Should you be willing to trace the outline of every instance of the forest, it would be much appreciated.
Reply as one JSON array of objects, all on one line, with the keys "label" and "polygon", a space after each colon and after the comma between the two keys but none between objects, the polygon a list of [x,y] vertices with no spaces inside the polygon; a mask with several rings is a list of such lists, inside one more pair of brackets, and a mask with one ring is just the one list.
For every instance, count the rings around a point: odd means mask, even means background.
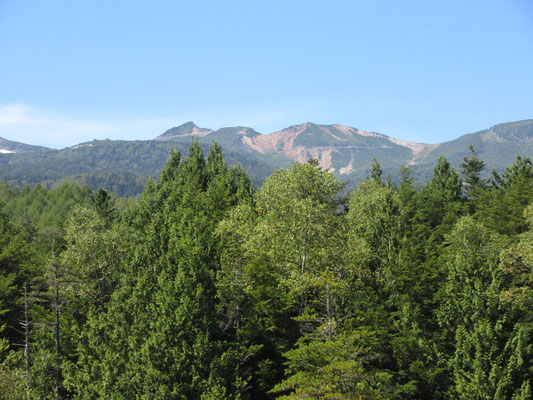
[{"label": "forest", "polygon": [[428,183],[415,187],[410,168],[402,166],[398,183],[386,177],[375,160],[367,178],[351,191],[330,172],[320,169],[316,160],[275,170],[257,190],[244,169],[237,164],[228,169],[221,147],[214,142],[206,156],[197,141],[192,142],[186,158],[174,150],[157,181],[148,180],[139,199],[118,198],[106,192],[69,182],[50,190],[38,185],[21,189],[0,183],[0,399],[36,399],[474,399],[523,400],[532,399],[533,365],[533,166],[530,158],[518,156],[511,166],[485,180],[485,165],[472,145],[458,172],[441,156]]}]

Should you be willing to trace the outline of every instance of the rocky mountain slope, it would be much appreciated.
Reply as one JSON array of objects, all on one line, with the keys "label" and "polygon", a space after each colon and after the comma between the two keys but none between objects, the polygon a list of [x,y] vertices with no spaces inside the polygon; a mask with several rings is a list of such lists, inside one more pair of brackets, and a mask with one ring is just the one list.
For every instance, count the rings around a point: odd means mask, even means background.
[{"label": "rocky mountain slope", "polygon": [[240,126],[223,128],[216,130],[198,127],[192,121],[171,129],[152,140],[144,141],[92,141],[61,150],[53,150],[0,139],[0,146],[0,180],[15,185],[42,183],[49,187],[53,186],[64,180],[86,183],[95,188],[102,186],[121,195],[134,195],[139,193],[147,176],[157,177],[173,147],[185,154],[192,138],[196,138],[206,151],[214,140],[222,146],[229,164],[240,163],[247,170],[257,186],[277,168],[289,166],[293,162],[304,162],[311,158],[317,159],[322,168],[332,170],[342,181],[349,181],[351,187],[366,177],[373,159],[377,159],[385,173],[395,179],[402,164],[411,166],[416,179],[421,182],[431,177],[434,165],[442,153],[457,168],[468,153],[468,145],[473,143],[480,157],[487,164],[487,175],[493,167],[500,171],[512,163],[518,153],[533,158],[533,119],[496,125],[489,129],[461,136],[454,140],[438,144],[426,144],[403,141],[378,133],[340,125],[318,125],[310,122],[294,126],[269,134],[261,134],[251,128]]},{"label": "rocky mountain slope", "polygon": [[[402,141],[378,133],[364,131],[359,129],[336,124],[332,125],[320,125],[309,122],[299,125],[295,125],[271,134],[261,134],[250,128],[245,127],[223,128],[216,131],[198,127],[191,121],[179,127],[173,128],[153,140],[169,140],[179,143],[187,141],[192,137],[197,137],[200,142],[208,143],[214,140],[220,143],[223,147],[236,149],[247,152],[265,160],[269,160],[275,164],[289,164],[293,162],[304,162],[313,157],[318,160],[322,168],[328,169],[341,175],[349,175],[362,168],[366,168],[373,158],[382,159],[383,166],[389,166],[394,167],[402,163],[415,164],[418,158],[432,150],[437,145],[432,145]],[[172,135],[172,132],[180,132],[180,135]]]},{"label": "rocky mountain slope", "polygon": [[[261,134],[250,128],[244,127],[223,128],[216,131],[198,127],[192,122],[171,129],[154,140],[170,140],[176,143],[188,143],[192,137],[197,137],[200,142],[207,144],[214,140],[220,143],[223,148],[248,153],[268,164],[278,167],[288,165],[293,162],[304,162],[310,158],[318,159],[320,166],[337,174],[341,177],[357,181],[365,177],[374,157],[378,160],[385,172],[394,176],[402,164],[411,166],[421,181],[427,179],[440,155],[444,154],[452,164],[458,167],[468,152],[469,143],[473,143],[481,158],[485,160],[488,170],[495,169],[500,170],[512,163],[517,154],[533,157],[533,119],[496,125],[489,129],[461,136],[457,139],[439,144],[428,144],[403,141],[378,133],[340,125],[320,125],[308,122],[300,125],[295,125],[271,134]],[[179,132],[179,135],[171,135],[170,132]]]}]

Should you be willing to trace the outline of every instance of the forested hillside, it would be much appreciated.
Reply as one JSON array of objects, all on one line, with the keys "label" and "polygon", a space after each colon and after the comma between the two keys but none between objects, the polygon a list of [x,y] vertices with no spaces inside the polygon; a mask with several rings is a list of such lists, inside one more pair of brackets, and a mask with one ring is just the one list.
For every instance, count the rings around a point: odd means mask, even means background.
[{"label": "forested hillside", "polygon": [[193,141],[185,157],[173,150],[157,182],[148,181],[139,200],[116,199],[103,189],[96,191],[72,183],[55,189],[0,187],[0,398],[8,399],[496,399],[524,400],[532,398],[533,358],[533,166],[530,158],[518,156],[504,172],[486,180],[483,162],[471,145],[458,171],[441,155],[427,184],[415,187],[409,167],[402,167],[397,185],[386,179],[380,165],[375,160],[368,176],[351,192],[330,172],[320,168],[317,159],[275,170],[256,191],[246,171],[238,165],[228,168],[220,146],[213,143],[206,158],[198,141]]},{"label": "forested hillside", "polygon": [[[141,194],[147,178],[157,179],[172,150],[176,149],[187,155],[190,136],[185,143],[150,141],[117,141],[105,140],[88,142],[73,147],[60,150],[49,149],[15,154],[0,154],[0,180],[21,188],[27,185],[33,186],[39,184],[48,188],[55,188],[66,182],[87,185],[95,190],[101,187],[122,197],[133,197]],[[260,185],[275,168],[245,154],[239,154],[229,149],[224,152],[230,165],[239,163],[248,171],[255,185]],[[200,145],[206,154],[211,141]]]},{"label": "forested hillside", "polygon": [[39,184],[49,189],[59,187],[64,181],[89,186],[93,191],[101,187],[121,197],[138,197],[142,191],[147,178],[157,179],[172,150],[176,149],[185,156],[192,138],[197,139],[205,154],[213,142],[219,143],[230,166],[240,164],[247,172],[256,188],[260,187],[268,176],[279,168],[287,168],[295,162],[305,162],[311,158],[318,160],[320,167],[333,173],[337,179],[348,182],[348,188],[352,189],[368,175],[374,158],[379,162],[385,175],[398,182],[400,165],[410,165],[415,184],[424,184],[431,179],[433,170],[442,154],[457,169],[468,152],[468,147],[472,142],[487,164],[482,176],[487,179],[493,169],[501,173],[513,161],[517,154],[533,157],[533,119],[495,125],[489,129],[461,136],[454,140],[438,144],[427,144],[403,141],[378,133],[337,124],[325,125],[310,123],[295,125],[270,134],[262,134],[243,126],[221,128],[217,130],[201,128],[190,122],[168,130],[152,140],[139,141],[96,140],[60,150],[46,149],[0,140],[0,180],[21,188],[27,185],[33,186]]}]

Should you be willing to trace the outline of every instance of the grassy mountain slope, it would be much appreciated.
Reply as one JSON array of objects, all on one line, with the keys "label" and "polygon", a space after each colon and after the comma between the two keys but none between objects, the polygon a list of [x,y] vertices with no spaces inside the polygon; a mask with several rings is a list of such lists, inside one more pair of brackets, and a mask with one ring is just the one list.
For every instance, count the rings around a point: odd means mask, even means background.
[{"label": "grassy mountain slope", "polygon": [[279,167],[287,167],[296,161],[304,162],[311,158],[318,159],[321,167],[332,171],[352,186],[367,176],[373,159],[377,158],[385,174],[395,178],[402,164],[412,165],[417,181],[422,182],[431,177],[434,165],[442,153],[458,169],[464,157],[469,155],[468,147],[471,142],[487,165],[487,175],[493,167],[500,171],[512,163],[517,154],[533,157],[533,119],[496,125],[489,129],[465,135],[448,142],[432,145],[400,141],[378,133],[365,131],[340,125],[321,125],[310,123],[295,125],[271,134],[261,134],[250,128],[240,126],[223,128],[215,131],[197,126],[191,122],[170,129],[153,140],[143,141],[92,141],[62,150],[53,150],[20,144],[18,149],[27,148],[35,151],[6,154],[0,154],[0,180],[16,186],[40,183],[52,188],[64,180],[88,184],[94,189],[101,186],[122,196],[132,196],[140,193],[147,176],[157,178],[173,147],[185,155],[192,138],[196,138],[206,152],[212,142],[216,141],[222,146],[229,164],[240,163],[248,172],[256,185],[260,185],[266,177]]},{"label": "grassy mountain slope", "polygon": [[454,140],[440,144],[426,154],[417,164],[415,168],[421,180],[427,180],[432,172],[432,168],[442,153],[459,171],[464,157],[469,156],[468,145],[473,144],[479,156],[485,163],[486,168],[485,172],[487,176],[493,168],[499,171],[512,164],[518,154],[533,158],[533,119],[499,124],[488,129],[473,133],[464,135]]}]

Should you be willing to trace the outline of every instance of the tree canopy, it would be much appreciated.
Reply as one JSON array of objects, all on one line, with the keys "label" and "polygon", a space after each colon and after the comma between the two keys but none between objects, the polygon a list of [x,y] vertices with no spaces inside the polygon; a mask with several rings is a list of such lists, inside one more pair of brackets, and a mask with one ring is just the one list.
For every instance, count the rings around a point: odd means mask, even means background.
[{"label": "tree canopy", "polygon": [[523,400],[531,398],[533,347],[533,168],[528,158],[519,156],[502,174],[493,174],[492,181],[480,179],[484,165],[472,145],[459,174],[443,156],[438,161],[432,177],[424,186],[415,188],[409,167],[402,167],[399,184],[383,179],[380,164],[375,159],[368,177],[350,192],[330,171],[322,170],[316,160],[274,171],[256,191],[242,166],[228,167],[220,146],[214,142],[207,152],[194,140],[185,157],[173,150],[157,181],[148,180],[139,200],[125,201],[105,191],[67,183],[50,191],[41,186],[19,189],[0,183],[0,397],[8,399],[387,399],[498,399]]}]

